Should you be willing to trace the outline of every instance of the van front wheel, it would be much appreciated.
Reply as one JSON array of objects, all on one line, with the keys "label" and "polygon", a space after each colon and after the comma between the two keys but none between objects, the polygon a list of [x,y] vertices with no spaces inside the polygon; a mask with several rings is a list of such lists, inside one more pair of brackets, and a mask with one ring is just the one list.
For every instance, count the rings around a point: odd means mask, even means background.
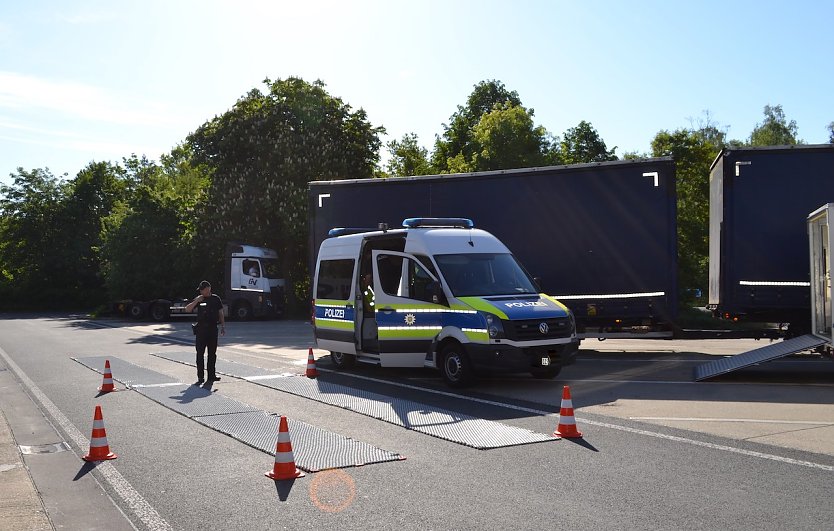
[{"label": "van front wheel", "polygon": [[440,367],[442,376],[445,381],[450,387],[461,388],[470,385],[474,379],[474,372],[470,361],[462,345],[456,343],[448,345],[441,350],[441,363]]},{"label": "van front wheel", "polygon": [[348,369],[352,367],[356,362],[356,358],[354,355],[338,352],[331,352],[331,359],[337,369]]}]

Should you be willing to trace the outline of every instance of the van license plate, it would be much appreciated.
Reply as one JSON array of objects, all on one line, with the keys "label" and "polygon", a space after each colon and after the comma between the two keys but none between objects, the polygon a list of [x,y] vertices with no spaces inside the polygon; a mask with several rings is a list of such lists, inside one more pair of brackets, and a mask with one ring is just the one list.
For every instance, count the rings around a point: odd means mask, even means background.
[{"label": "van license plate", "polygon": [[550,358],[548,357],[542,357],[541,360],[541,365],[544,366],[549,366],[550,364]]}]

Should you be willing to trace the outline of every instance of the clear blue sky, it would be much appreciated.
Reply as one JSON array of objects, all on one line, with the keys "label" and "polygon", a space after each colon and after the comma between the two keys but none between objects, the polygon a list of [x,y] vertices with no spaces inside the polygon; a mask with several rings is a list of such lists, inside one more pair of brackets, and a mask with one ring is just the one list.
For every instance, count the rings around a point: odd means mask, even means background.
[{"label": "clear blue sky", "polygon": [[329,93],[355,108],[365,108],[373,125],[387,128],[387,141],[413,131],[427,148],[479,81],[495,78],[517,92],[526,107],[535,109],[535,122],[557,135],[587,119],[619,156],[628,151],[648,152],[655,133],[695,125],[705,111],[734,138],[745,139],[763,118],[763,106],[781,104],[788,119],[797,121],[800,138],[809,143],[828,142],[827,124],[834,121],[834,2],[826,0],[772,1],[538,1],[448,0],[254,1],[87,1],[0,1],[0,179],[5,183],[18,166],[28,169],[48,167],[56,175],[74,175],[90,161],[115,161],[136,152],[156,160],[208,119],[226,111],[248,90],[263,87],[262,80],[298,76],[308,81],[323,80]]}]

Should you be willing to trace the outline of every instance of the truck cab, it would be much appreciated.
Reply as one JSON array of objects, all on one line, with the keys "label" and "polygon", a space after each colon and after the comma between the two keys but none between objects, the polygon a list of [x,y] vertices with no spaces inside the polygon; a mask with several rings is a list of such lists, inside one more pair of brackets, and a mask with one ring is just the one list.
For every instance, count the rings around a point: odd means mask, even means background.
[{"label": "truck cab", "polygon": [[228,243],[226,251],[227,263],[224,302],[230,309],[230,316],[239,320],[247,320],[253,317],[279,315],[283,313],[283,300],[284,280],[281,276],[277,253],[272,249],[233,243]]},{"label": "truck cab", "polygon": [[448,384],[454,387],[469,385],[479,371],[528,372],[539,378],[554,378],[563,366],[573,362],[579,346],[574,318],[568,307],[542,292],[507,247],[490,233],[475,228],[472,220],[461,218],[406,218],[401,229],[333,229],[318,249],[313,287],[314,329],[317,347],[329,350],[336,367],[347,367],[359,361],[390,367],[429,367],[438,369]]}]

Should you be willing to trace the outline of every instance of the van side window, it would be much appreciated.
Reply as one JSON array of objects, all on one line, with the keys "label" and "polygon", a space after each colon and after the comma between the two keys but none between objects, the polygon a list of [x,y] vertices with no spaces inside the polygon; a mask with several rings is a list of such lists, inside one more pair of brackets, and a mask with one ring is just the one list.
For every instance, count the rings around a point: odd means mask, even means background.
[{"label": "van side window", "polygon": [[428,284],[434,282],[427,270],[421,263],[414,260],[408,260],[408,280],[409,294],[410,298],[432,303],[432,294]]},{"label": "van side window", "polygon": [[428,302],[432,301],[431,294],[428,286],[433,280],[426,268],[419,261],[409,258],[404,260],[401,256],[379,255],[378,261],[379,283],[384,292],[389,295],[420,300]]},{"label": "van side window", "polygon": [[403,296],[400,289],[402,277],[402,257],[380,254],[377,259],[377,265],[379,276],[379,285],[386,294],[394,296]]},{"label": "van side window", "polygon": [[424,267],[429,271],[436,277],[439,278],[439,276],[431,260],[428,256],[422,255],[414,255]]},{"label": "van side window", "polygon": [[319,265],[319,272],[317,282],[316,299],[326,299],[349,300],[351,293],[351,287],[355,262],[353,259],[340,259],[338,260],[322,260]]}]

